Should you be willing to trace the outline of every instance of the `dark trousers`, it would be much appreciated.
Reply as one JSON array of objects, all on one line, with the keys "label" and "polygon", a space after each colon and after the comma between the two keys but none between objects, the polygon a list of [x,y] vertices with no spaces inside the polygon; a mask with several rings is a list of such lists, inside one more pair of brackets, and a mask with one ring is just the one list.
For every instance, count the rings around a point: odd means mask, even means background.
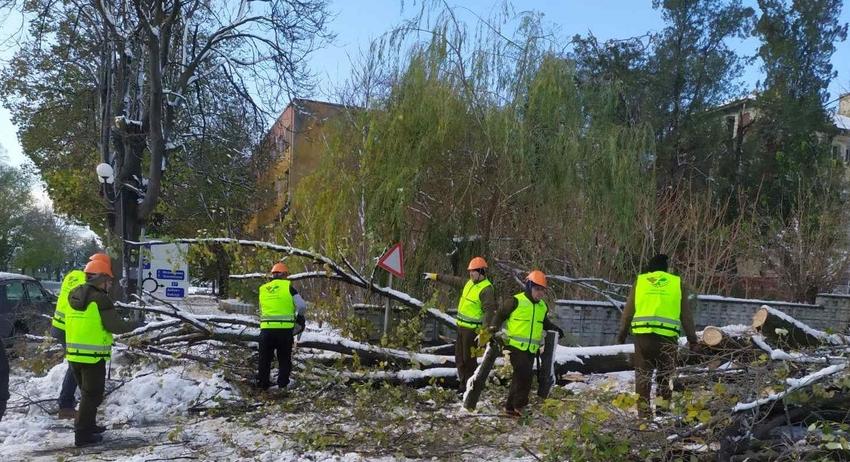
[{"label": "dark trousers", "polygon": [[75,423],[75,431],[77,439],[87,437],[92,435],[95,428],[96,422],[97,409],[104,399],[104,394],[106,375],[106,361],[102,360],[94,364],[89,364],[73,362],[69,362],[81,392],[80,406]]},{"label": "dark trousers", "polygon": [[513,370],[509,393],[505,405],[505,409],[509,411],[514,410],[520,412],[528,404],[532,381],[533,362],[535,355],[526,351],[522,351],[508,345],[510,360]]},{"label": "dark trousers", "polygon": [[8,359],[6,355],[5,347],[2,340],[0,340],[0,421],[5,413],[7,402],[10,396],[9,391],[9,381],[10,369]]},{"label": "dark trousers", "polygon": [[[64,376],[58,400],[59,409],[73,409],[75,406],[75,395],[77,387],[77,383],[70,362]],[[52,327],[52,336],[61,343],[64,350],[65,342],[65,332],[55,327]]]},{"label": "dark trousers", "polygon": [[473,353],[473,349],[477,347],[476,336],[476,330],[457,326],[457,340],[455,346],[455,358],[457,371],[460,383],[460,392],[465,391],[468,379],[473,375],[477,367],[477,360]]},{"label": "dark trousers", "polygon": [[280,388],[284,388],[289,384],[292,362],[291,358],[293,345],[293,329],[261,329],[259,347],[258,386],[263,389],[269,388],[270,384],[270,377],[271,363],[276,352],[277,355],[279,370],[278,372],[277,383]]},{"label": "dark trousers", "polygon": [[676,356],[678,348],[677,339],[672,337],[667,337],[654,334],[639,334],[634,336],[635,353],[633,359],[635,370],[635,392],[639,395],[638,410],[641,416],[647,417],[650,412],[650,397],[653,371],[657,371],[656,375],[657,395],[669,402],[672,397],[671,380],[675,372]]}]

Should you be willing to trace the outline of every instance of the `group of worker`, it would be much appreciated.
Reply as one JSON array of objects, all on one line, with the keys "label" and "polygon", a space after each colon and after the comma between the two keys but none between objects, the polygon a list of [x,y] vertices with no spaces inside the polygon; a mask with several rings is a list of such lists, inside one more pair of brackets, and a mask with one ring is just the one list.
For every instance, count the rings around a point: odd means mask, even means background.
[{"label": "group of worker", "polygon": [[[51,335],[63,346],[68,366],[62,382],[58,402],[60,419],[74,419],[75,446],[82,447],[99,443],[106,428],[96,423],[97,409],[104,397],[107,361],[111,358],[112,335],[129,332],[144,325],[140,322],[127,322],[119,316],[109,295],[113,277],[111,258],[102,252],[91,256],[84,269],[70,271],[63,279],[52,321]],[[277,262],[271,269],[272,280],[260,287],[260,336],[257,386],[264,390],[270,387],[270,372],[272,360],[276,353],[278,360],[277,386],[283,390],[290,385],[291,357],[294,337],[305,325],[306,303],[287,279],[289,271],[284,263]],[[75,395],[78,385],[80,390],[79,412],[75,410]]]},{"label": "group of worker", "polygon": [[[475,257],[467,264],[468,278],[436,273],[423,273],[426,280],[444,283],[461,291],[457,308],[457,337],[455,355],[460,391],[464,391],[477,366],[476,351],[495,335],[508,351],[513,373],[504,409],[509,416],[520,416],[528,403],[535,356],[540,352],[545,330],[553,330],[564,336],[563,330],[548,318],[549,309],[544,299],[548,288],[546,275],[541,270],[533,270],[525,277],[523,290],[498,302],[493,284],[488,277],[488,265],[483,257]],[[105,428],[96,423],[97,408],[103,400],[106,376],[106,363],[111,357],[112,336],[132,331],[143,324],[123,320],[114,308],[109,292],[113,279],[111,260],[107,254],[99,253],[91,256],[84,269],[69,272],[63,280],[52,322],[52,335],[63,345],[69,366],[63,379],[59,399],[59,418],[75,420],[75,446],[84,446],[100,443]],[[697,341],[687,295],[679,277],[668,272],[668,257],[659,254],[652,258],[631,289],[625,306],[617,341],[624,344],[629,333],[634,337],[635,391],[639,395],[638,410],[640,417],[650,417],[650,390],[653,371],[657,369],[656,380],[660,403],[669,403],[672,391],[670,381],[674,369],[679,337],[683,332],[693,347]],[[289,271],[284,262],[276,262],[271,269],[272,280],[259,287],[260,334],[257,387],[264,390],[271,388],[270,373],[274,355],[278,360],[277,386],[281,390],[291,385],[292,353],[295,336],[304,329],[306,303],[288,279]],[[79,412],[75,411],[75,393],[78,386],[81,393]]]},{"label": "group of worker", "polygon": [[[494,287],[487,275],[488,265],[483,257],[475,257],[467,264],[469,279],[430,272],[423,275],[426,280],[440,282],[460,290],[460,296],[457,307],[457,338],[455,346],[455,360],[462,393],[477,367],[476,353],[495,333],[508,353],[513,372],[504,410],[510,416],[520,416],[527,404],[532,383],[534,358],[540,351],[546,330],[555,330],[563,339],[564,331],[548,319],[548,307],[544,299],[548,288],[546,275],[541,270],[533,270],[525,277],[523,290],[497,304]],[[650,398],[652,375],[656,371],[657,394],[662,398],[656,405],[656,411],[663,411],[669,405],[672,393],[671,380],[675,367],[679,336],[684,333],[692,348],[696,345],[697,339],[685,289],[679,277],[668,272],[668,256],[659,253],[651,259],[633,285],[626,302],[617,339],[619,344],[624,344],[630,332],[634,339],[635,390],[639,397],[637,404],[639,416],[646,419],[651,416]]]}]

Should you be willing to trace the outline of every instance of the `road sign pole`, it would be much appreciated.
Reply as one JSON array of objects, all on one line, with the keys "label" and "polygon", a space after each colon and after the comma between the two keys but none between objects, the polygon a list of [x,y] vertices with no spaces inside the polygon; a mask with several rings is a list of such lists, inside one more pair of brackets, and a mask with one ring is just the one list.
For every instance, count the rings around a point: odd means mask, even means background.
[{"label": "road sign pole", "polygon": [[[384,318],[383,330],[383,334],[386,336],[388,332],[390,315],[391,311],[391,300],[388,296],[386,299],[386,304]],[[393,276],[392,273],[389,273],[389,279],[388,288],[392,289]]]}]

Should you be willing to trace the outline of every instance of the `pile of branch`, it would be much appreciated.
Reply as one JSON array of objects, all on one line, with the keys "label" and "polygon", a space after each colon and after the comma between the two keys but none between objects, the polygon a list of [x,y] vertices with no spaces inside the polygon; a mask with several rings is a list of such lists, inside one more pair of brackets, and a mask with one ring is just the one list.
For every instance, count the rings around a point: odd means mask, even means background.
[{"label": "pile of branch", "polygon": [[[837,422],[843,424],[850,423],[850,390],[839,379],[847,374],[847,337],[839,334],[828,334],[813,328],[779,310],[765,305],[755,313],[749,332],[732,335],[715,328],[705,328],[702,339],[706,348],[733,354],[731,359],[741,367],[730,367],[729,371],[744,372],[740,385],[745,397],[730,410],[731,424],[722,432],[718,460],[775,460],[790,452],[807,461],[809,456],[828,459],[841,455],[822,445],[799,444],[805,437],[818,438],[806,430],[810,423]],[[757,378],[754,372],[765,358],[770,362],[784,364],[783,368],[790,377],[781,380],[782,375],[772,374]],[[819,383],[823,391],[818,395],[810,389]],[[800,394],[805,395],[805,399],[792,399]]]}]

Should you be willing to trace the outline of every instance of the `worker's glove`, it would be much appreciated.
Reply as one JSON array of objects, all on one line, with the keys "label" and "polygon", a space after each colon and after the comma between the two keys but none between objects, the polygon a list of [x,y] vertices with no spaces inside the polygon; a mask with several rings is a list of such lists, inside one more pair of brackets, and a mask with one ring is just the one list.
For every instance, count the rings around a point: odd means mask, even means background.
[{"label": "worker's glove", "polygon": [[427,273],[423,273],[423,279],[426,280],[436,281],[438,276],[437,273],[431,273],[425,272]]},{"label": "worker's glove", "polygon": [[563,339],[565,335],[565,333],[562,328],[556,326],[554,329],[558,334],[559,335],[558,339]]},{"label": "worker's glove", "polygon": [[477,336],[478,346],[482,347],[486,346],[492,337],[492,333],[487,329],[481,328]]},{"label": "worker's glove", "polygon": [[619,335],[617,339],[617,344],[625,344],[626,342],[626,336],[623,335]]},{"label": "worker's glove", "polygon": [[293,335],[298,335],[304,331],[306,327],[306,320],[304,316],[300,314],[296,316],[295,326],[293,331]]}]

